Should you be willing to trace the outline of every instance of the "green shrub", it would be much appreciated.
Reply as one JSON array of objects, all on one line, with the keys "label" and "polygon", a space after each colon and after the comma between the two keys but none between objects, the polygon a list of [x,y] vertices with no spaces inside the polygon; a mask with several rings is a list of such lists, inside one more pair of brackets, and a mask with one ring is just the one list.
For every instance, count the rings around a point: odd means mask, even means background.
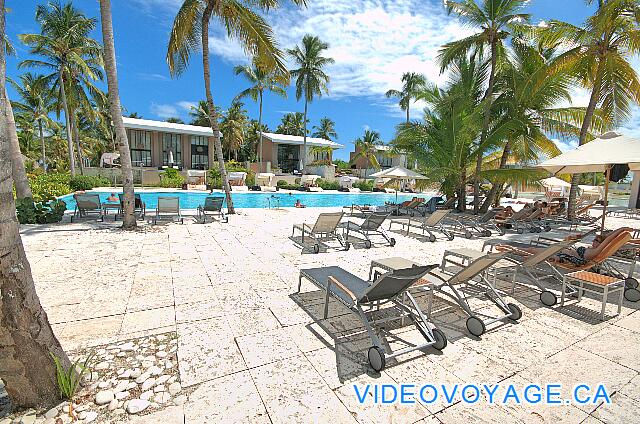
[{"label": "green shrub", "polygon": [[374,186],[374,181],[370,180],[363,180],[365,181],[360,181],[353,183],[353,188],[358,188],[362,191],[372,191]]},{"label": "green shrub", "polygon": [[169,168],[160,173],[160,186],[166,188],[181,188],[184,183],[185,179],[184,178],[177,169]]},{"label": "green shrub", "polygon": [[96,187],[110,186],[111,182],[105,178],[100,176],[79,175],[70,178],[69,182],[69,186],[72,191],[85,191],[90,190]]},{"label": "green shrub", "polygon": [[37,175],[33,174],[29,174],[28,178],[34,201],[38,202],[52,200],[56,198],[67,194],[72,191],[69,184],[70,176],[67,174],[51,173],[53,174],[43,174]]},{"label": "green shrub", "polygon": [[297,190],[301,187],[298,185],[292,185],[287,182],[288,181],[282,180],[278,180],[276,184],[277,187],[281,189],[292,190]]},{"label": "green shrub", "polygon": [[[227,172],[243,172],[247,173],[245,184],[248,186],[255,186],[255,173],[251,170],[242,166],[239,162],[233,161],[226,161],[225,164],[225,168]],[[220,172],[216,162],[215,166],[208,171],[207,182],[208,188],[213,189],[222,189],[222,180]]]},{"label": "green shrub", "polygon": [[321,178],[316,180],[317,185],[323,189],[324,190],[337,190],[341,187],[338,181],[330,181]]},{"label": "green shrub", "polygon": [[56,378],[59,390],[62,397],[69,401],[68,415],[73,418],[73,406],[77,390],[82,379],[85,373],[90,370],[89,367],[90,363],[95,355],[93,350],[82,363],[80,359],[73,362],[66,370],[59,358],[54,354],[50,352],[50,354],[54,362],[56,370]]},{"label": "green shrub", "polygon": [[60,222],[66,209],[66,203],[61,200],[46,201],[34,202],[32,198],[24,198],[16,201],[16,210],[18,219],[21,224],[42,224]]}]

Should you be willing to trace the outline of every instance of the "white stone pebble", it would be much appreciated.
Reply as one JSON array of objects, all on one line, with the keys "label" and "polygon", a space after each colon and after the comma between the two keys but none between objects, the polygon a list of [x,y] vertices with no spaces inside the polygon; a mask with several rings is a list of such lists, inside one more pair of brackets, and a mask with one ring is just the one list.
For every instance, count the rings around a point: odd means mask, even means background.
[{"label": "white stone pebble", "polygon": [[104,361],[97,364],[94,369],[97,370],[105,370],[109,368],[109,362],[105,361]]},{"label": "white stone pebble", "polygon": [[176,382],[175,383],[171,383],[168,388],[169,393],[173,396],[175,396],[181,389],[181,384]]},{"label": "white stone pebble", "polygon": [[136,383],[141,384],[145,382],[150,376],[150,374],[148,371],[146,372],[137,378],[135,380]]},{"label": "white stone pebble", "polygon": [[138,399],[134,399],[130,400],[127,406],[127,412],[131,414],[136,414],[141,412],[148,408],[150,404],[150,402],[146,400]]},{"label": "white stone pebble", "polygon": [[156,379],[156,385],[160,385],[165,383],[166,382],[170,379],[170,376],[168,375],[162,375]]},{"label": "white stone pebble", "polygon": [[98,413],[94,411],[91,411],[87,412],[85,417],[84,419],[84,423],[87,423],[92,422],[98,417]]},{"label": "white stone pebble", "polygon": [[153,378],[149,378],[142,384],[141,389],[143,391],[145,391],[149,389],[155,385],[155,379]]},{"label": "white stone pebble", "polygon": [[98,392],[95,397],[95,403],[99,405],[102,405],[110,403],[113,398],[114,400],[114,393],[110,391],[106,390],[104,390]]},{"label": "white stone pebble", "polygon": [[187,397],[184,395],[179,395],[181,396],[177,396],[173,401],[176,405],[180,405],[184,404],[185,401],[186,403]]},{"label": "white stone pebble", "polygon": [[159,392],[164,392],[166,389],[164,385],[159,385],[153,388],[154,392],[158,393]]},{"label": "white stone pebble", "polygon": [[119,403],[117,399],[114,399],[109,403],[108,408],[109,411],[113,411],[118,408],[119,404]]},{"label": "white stone pebble", "polygon": [[154,396],[154,402],[156,402],[160,404],[162,404],[166,403],[170,401],[171,397],[168,392],[160,392]]},{"label": "white stone pebble", "polygon": [[130,394],[128,391],[122,391],[115,394],[115,399],[120,400],[127,398]]},{"label": "white stone pebble", "polygon": [[153,391],[149,390],[149,391],[144,392],[140,395],[140,399],[147,400],[151,399],[151,398],[153,395]]},{"label": "white stone pebble", "polygon": [[148,373],[149,371],[152,376],[159,376],[162,374],[163,370],[160,368],[156,366],[153,366],[149,368]]}]

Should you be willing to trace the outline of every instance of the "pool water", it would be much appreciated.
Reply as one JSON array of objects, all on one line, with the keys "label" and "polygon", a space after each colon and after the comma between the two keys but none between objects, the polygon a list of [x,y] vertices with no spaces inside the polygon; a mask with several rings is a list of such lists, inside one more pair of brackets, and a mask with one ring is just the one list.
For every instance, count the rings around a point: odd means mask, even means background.
[{"label": "pool water", "polygon": [[[379,206],[383,205],[387,202],[396,202],[396,194],[380,193],[312,193],[296,192],[290,193],[255,192],[245,193],[231,193],[235,208],[258,208],[293,207],[298,199],[307,207],[333,207],[350,206],[354,204],[365,204]],[[145,191],[139,193],[147,209],[156,209],[158,196],[176,197],[180,198],[180,208],[185,209],[195,209],[200,205],[204,204],[204,199],[210,194],[202,192],[153,192]],[[66,202],[67,210],[75,210],[73,195],[69,194],[59,198]],[[416,194],[397,194],[398,201],[411,200]],[[110,192],[94,192],[89,193],[98,193],[103,204],[110,195]],[[429,198],[430,194],[422,193],[420,197]],[[224,196],[224,193],[214,193],[213,196]]]}]

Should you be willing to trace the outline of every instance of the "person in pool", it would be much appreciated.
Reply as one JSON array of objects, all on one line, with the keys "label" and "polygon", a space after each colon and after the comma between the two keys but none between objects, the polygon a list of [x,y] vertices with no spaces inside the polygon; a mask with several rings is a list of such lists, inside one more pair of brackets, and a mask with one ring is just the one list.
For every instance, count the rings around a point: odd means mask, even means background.
[{"label": "person in pool", "polygon": [[107,202],[112,203],[119,203],[120,201],[118,197],[117,197],[115,193],[111,193],[109,197],[106,198]]},{"label": "person in pool", "polygon": [[[563,263],[570,263],[577,266],[581,266],[586,264],[598,256],[598,254],[617,238],[621,233],[633,231],[634,230],[626,226],[613,231],[604,233],[596,236],[590,246],[586,246],[572,247],[556,254],[552,261]],[[546,248],[540,247],[522,248],[518,247],[517,250],[526,252],[531,254],[535,254]],[[509,251],[515,248],[506,244],[495,247],[499,251]],[[574,239],[580,236],[570,236],[565,239]]]},{"label": "person in pool", "polygon": [[305,208],[306,206],[300,202],[300,199],[297,199],[295,205],[293,205],[297,208]]}]

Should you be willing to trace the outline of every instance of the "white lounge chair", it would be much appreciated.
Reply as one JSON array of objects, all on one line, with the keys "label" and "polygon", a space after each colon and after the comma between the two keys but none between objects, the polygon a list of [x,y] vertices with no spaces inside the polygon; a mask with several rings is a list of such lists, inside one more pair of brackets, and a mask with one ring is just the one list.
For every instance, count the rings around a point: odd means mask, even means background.
[{"label": "white lounge chair", "polygon": [[277,188],[273,183],[273,180],[276,174],[270,173],[258,173],[255,178],[255,185],[260,187],[260,191],[271,192],[275,192]]},{"label": "white lounge chair", "polygon": [[301,178],[300,182],[301,186],[308,190],[308,191],[319,192],[323,191],[323,189],[322,188],[317,186],[316,180],[322,178],[318,175],[309,174],[307,175],[303,175]]},{"label": "white lounge chair", "polygon": [[247,174],[246,172],[228,172],[228,178],[232,191],[248,191],[248,188],[245,183]]}]

